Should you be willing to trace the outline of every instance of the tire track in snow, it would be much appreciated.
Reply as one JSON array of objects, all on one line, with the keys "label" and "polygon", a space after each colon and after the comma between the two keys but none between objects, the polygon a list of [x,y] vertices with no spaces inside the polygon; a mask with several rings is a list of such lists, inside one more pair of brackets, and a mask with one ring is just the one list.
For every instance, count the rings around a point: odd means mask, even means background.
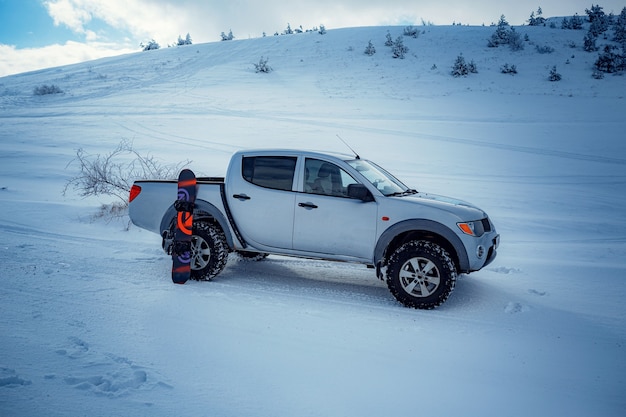
[{"label": "tire track in snow", "polygon": [[439,142],[447,142],[501,150],[560,158],[619,165],[626,165],[626,159],[595,155],[583,154],[558,150],[546,149],[517,145],[490,142],[473,139],[428,134],[416,132],[408,132],[399,130],[385,129],[373,127],[361,127],[342,123],[330,122],[324,122],[301,119],[292,119],[285,117],[274,117],[268,116],[265,118],[280,121],[311,125],[330,127],[340,129],[346,129],[378,134],[405,137],[411,137],[417,139],[422,139]]}]

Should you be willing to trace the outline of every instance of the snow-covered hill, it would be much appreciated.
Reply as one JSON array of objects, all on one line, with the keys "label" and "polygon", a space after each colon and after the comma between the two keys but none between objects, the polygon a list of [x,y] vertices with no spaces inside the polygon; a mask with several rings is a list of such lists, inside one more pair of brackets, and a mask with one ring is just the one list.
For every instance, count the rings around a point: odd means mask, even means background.
[{"label": "snow-covered hill", "polygon": [[[169,48],[0,78],[0,263],[0,414],[10,416],[126,415],[287,416],[486,416],[620,416],[626,408],[626,307],[626,216],[625,76],[591,77],[597,54],[582,51],[584,32],[527,26],[516,29],[529,38],[523,51],[486,47],[494,27],[427,26],[416,38],[402,37],[409,50],[404,59],[393,59],[384,42],[388,31],[395,41],[404,27],[357,28]],[[503,238],[497,260],[485,270],[461,278],[447,304],[432,312],[401,308],[369,269],[356,265],[273,257],[258,263],[231,262],[215,281],[174,286],[170,279],[170,259],[160,251],[160,238],[118,220],[96,219],[100,204],[114,201],[107,197],[82,199],[72,193],[61,195],[67,180],[77,174],[76,149],[102,156],[127,139],[140,154],[150,154],[165,164],[191,159],[190,167],[201,175],[222,175],[233,150],[251,147],[303,147],[346,152],[338,134],[363,156],[382,164],[412,187],[475,202],[489,213]],[[459,54],[476,64],[478,73],[454,79],[449,72]],[[34,95],[33,88],[54,85],[62,94]],[[254,64],[267,57],[272,73],[255,73]],[[559,82],[547,81],[553,65],[563,77]],[[517,75],[500,73],[504,63],[517,66]],[[371,57],[363,53],[370,39],[377,50]],[[555,50],[541,55],[535,48],[547,45]]]}]

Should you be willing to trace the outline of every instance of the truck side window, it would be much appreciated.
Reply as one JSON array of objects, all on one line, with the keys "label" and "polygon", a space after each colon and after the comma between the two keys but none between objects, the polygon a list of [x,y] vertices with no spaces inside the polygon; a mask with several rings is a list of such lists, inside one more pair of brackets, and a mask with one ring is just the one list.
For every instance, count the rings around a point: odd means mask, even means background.
[{"label": "truck side window", "polygon": [[291,192],[297,159],[296,157],[268,156],[259,156],[257,157],[243,157],[242,164],[242,175],[245,180],[251,183],[262,187],[287,191]]},{"label": "truck side window", "polygon": [[343,197],[347,197],[347,191],[348,185],[358,183],[348,173],[334,164],[325,161],[309,158],[305,160],[305,176],[304,191],[308,193]]}]

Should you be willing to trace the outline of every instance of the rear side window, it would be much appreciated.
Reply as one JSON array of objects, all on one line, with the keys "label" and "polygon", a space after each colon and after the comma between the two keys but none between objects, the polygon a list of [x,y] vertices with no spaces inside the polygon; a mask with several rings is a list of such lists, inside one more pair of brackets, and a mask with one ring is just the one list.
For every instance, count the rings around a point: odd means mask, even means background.
[{"label": "rear side window", "polygon": [[242,174],[244,179],[251,183],[262,187],[287,191],[291,191],[292,187],[297,159],[296,157],[263,156],[257,157],[244,157],[242,163]]}]

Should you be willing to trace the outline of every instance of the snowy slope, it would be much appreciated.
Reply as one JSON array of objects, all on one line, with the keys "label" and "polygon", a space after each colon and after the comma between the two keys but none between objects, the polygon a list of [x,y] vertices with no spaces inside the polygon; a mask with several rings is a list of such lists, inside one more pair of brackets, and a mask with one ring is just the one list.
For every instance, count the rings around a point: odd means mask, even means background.
[{"label": "snowy slope", "polygon": [[[591,78],[596,55],[582,51],[584,32],[536,27],[517,28],[532,41],[520,52],[486,46],[494,27],[423,27],[419,38],[403,38],[409,50],[404,60],[394,59],[384,43],[387,30],[397,39],[403,27],[360,28],[169,48],[0,78],[0,263],[0,416],[126,415],[289,416],[502,416],[621,416],[626,408],[626,307],[626,216],[625,77]],[[137,151],[169,164],[187,160],[198,175],[223,175],[232,151],[250,147],[303,147],[345,152],[337,133],[363,156],[385,166],[413,188],[468,200],[488,211],[503,239],[497,260],[485,270],[461,278],[447,303],[433,312],[403,309],[369,269],[356,265],[273,257],[258,263],[231,262],[213,282],[171,285],[169,258],[160,251],[160,237],[127,225],[127,219],[107,221],[93,217],[107,197],[82,199],[72,193],[61,195],[67,180],[78,173],[74,159],[78,147],[93,155],[110,152],[123,140],[130,140]],[[448,73],[459,53],[476,63],[479,72],[458,79]],[[65,93],[34,97],[34,87],[53,84]],[[253,65],[265,56],[274,72],[256,74]],[[564,78],[557,83],[546,80],[553,65]],[[504,63],[518,66],[517,76],[499,72]],[[372,57],[362,53],[370,39],[378,51]],[[538,54],[534,45],[554,47],[552,54]]]}]

